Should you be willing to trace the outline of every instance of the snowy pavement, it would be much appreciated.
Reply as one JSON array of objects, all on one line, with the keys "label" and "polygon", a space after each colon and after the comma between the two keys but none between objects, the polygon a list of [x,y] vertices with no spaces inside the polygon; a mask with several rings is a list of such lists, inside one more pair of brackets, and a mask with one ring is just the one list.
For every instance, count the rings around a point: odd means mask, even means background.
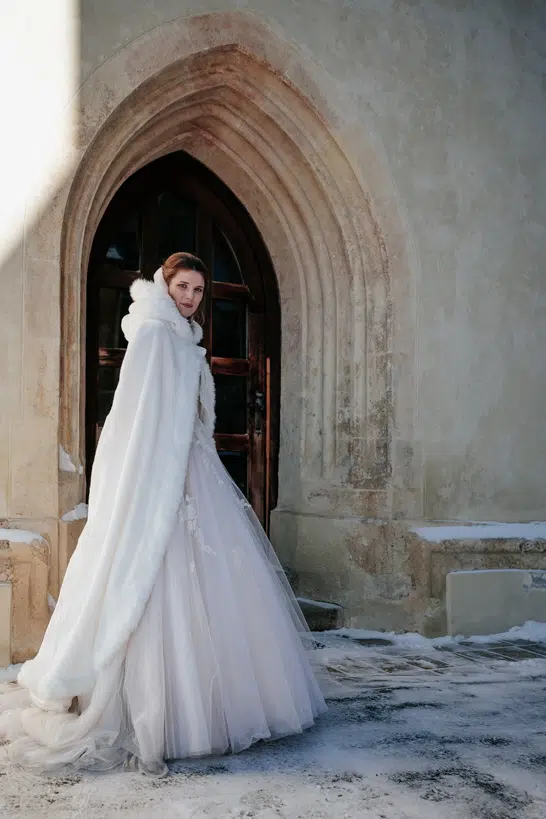
[{"label": "snowy pavement", "polygon": [[122,816],[134,819],[229,819],[236,817],[307,819],[541,819],[546,816],[546,627],[533,624],[505,635],[464,641],[448,638],[430,641],[415,635],[391,635],[360,631],[344,631],[316,636],[322,647],[315,652],[317,661],[330,670],[330,709],[317,726],[303,735],[260,746],[239,755],[171,764],[171,776],[159,780],[125,772],[94,776],[75,773],[39,778],[8,766],[5,749],[0,748],[0,817],[40,817],[100,819]]}]

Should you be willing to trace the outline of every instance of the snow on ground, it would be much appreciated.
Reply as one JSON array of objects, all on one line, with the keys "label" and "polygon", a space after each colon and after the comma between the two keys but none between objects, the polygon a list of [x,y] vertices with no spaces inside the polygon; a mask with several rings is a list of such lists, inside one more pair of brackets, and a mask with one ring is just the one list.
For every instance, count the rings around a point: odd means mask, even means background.
[{"label": "snow on ground", "polygon": [[456,646],[461,644],[474,643],[484,644],[505,641],[528,641],[546,644],[546,623],[528,621],[522,626],[516,626],[505,632],[492,635],[480,635],[467,637],[463,636],[445,636],[437,638],[427,638],[418,633],[410,633],[381,632],[362,629],[354,629],[344,628],[331,632],[324,636],[332,637],[337,635],[355,640],[371,640],[375,639],[388,640],[395,646],[402,647],[414,647],[419,648],[427,647],[432,649],[443,646]]},{"label": "snow on ground", "polygon": [[317,635],[316,663],[330,672],[330,710],[316,726],[302,735],[255,747],[239,755],[171,763],[171,776],[158,780],[127,772],[93,776],[68,773],[39,778],[9,767],[5,749],[0,748],[0,816],[33,819],[40,817],[106,819],[115,817],[177,819],[475,819],[544,819],[546,812],[546,642],[541,624],[528,624],[517,633],[496,636],[485,643],[465,640],[428,641],[415,635],[393,635],[376,632],[337,632]]},{"label": "snow on ground", "polygon": [[21,667],[21,663],[17,665],[11,665],[5,668],[0,668],[0,683],[12,682],[16,680],[19,671]]}]

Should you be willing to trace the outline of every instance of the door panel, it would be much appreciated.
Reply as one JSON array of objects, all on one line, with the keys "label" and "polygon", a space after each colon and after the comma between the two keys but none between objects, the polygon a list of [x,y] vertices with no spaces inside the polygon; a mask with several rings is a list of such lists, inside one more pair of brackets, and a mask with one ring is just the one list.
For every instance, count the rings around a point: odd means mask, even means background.
[{"label": "door panel", "polygon": [[216,444],[221,458],[240,489],[246,494],[260,519],[267,526],[268,511],[275,502],[278,423],[279,306],[274,273],[261,238],[245,210],[219,180],[196,161],[181,153],[156,161],[129,179],[115,196],[103,218],[94,242],[88,277],[86,436],[88,476],[100,431],[110,407],[126,345],[119,323],[130,305],[129,286],[139,275],[149,279],[169,254],[182,250],[196,253],[211,270],[212,286],[206,296],[204,338],[216,387]]},{"label": "door panel", "polygon": [[216,432],[225,436],[229,434],[247,434],[248,420],[247,414],[248,394],[248,377],[232,374],[216,374],[214,379],[216,392]]},{"label": "door panel", "polygon": [[213,328],[212,339],[212,357],[247,359],[248,352],[247,333],[247,309],[245,303],[238,300],[233,300],[217,298],[213,298],[212,311],[212,324]]}]

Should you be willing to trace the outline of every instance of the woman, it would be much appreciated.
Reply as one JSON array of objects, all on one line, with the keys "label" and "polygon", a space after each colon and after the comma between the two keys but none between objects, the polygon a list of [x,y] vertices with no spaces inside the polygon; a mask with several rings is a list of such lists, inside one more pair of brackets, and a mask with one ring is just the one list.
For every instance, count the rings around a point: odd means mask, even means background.
[{"label": "woman", "polygon": [[102,432],[92,471],[88,521],[66,573],[59,599],[37,657],[22,666],[16,688],[0,696],[0,734],[11,740],[11,758],[36,771],[52,770],[67,764],[98,770],[131,763],[148,773],[165,774],[167,759],[240,751],[259,741],[299,732],[309,726],[326,707],[305,651],[310,634],[277,559],[250,506],[221,463],[214,445],[214,387],[201,342],[202,330],[196,321],[207,285],[207,270],[201,261],[188,253],[176,253],[156,272],[153,282],[138,279],[131,287],[133,302],[121,325],[128,344],[113,405]]}]

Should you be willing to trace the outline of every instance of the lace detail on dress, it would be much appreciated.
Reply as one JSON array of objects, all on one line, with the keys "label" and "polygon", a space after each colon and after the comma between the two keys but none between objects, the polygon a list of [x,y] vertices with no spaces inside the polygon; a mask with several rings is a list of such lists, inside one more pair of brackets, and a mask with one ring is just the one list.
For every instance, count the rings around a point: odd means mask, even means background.
[{"label": "lace detail on dress", "polygon": [[222,472],[217,468],[216,464],[222,464],[218,460],[216,447],[213,439],[207,438],[201,424],[197,424],[196,429],[195,444],[201,448],[203,452],[203,462],[208,472],[214,479],[219,486],[225,486],[225,482],[222,476]]},{"label": "lace detail on dress", "polygon": [[199,525],[198,517],[195,499],[187,493],[179,506],[178,515],[179,520],[185,522],[190,533],[197,542],[202,551],[215,556],[216,552],[206,543],[201,529]]},{"label": "lace detail on dress", "polygon": [[216,449],[213,441],[210,441],[199,435],[196,439],[196,443],[204,450],[210,453],[215,453]]},{"label": "lace detail on dress", "polygon": [[225,482],[221,476],[221,474],[215,465],[212,459],[207,457],[207,452],[213,453],[212,452],[211,448],[206,445],[199,442],[201,446],[205,449],[205,456],[203,462],[208,472],[215,480],[219,486],[224,486]]}]

